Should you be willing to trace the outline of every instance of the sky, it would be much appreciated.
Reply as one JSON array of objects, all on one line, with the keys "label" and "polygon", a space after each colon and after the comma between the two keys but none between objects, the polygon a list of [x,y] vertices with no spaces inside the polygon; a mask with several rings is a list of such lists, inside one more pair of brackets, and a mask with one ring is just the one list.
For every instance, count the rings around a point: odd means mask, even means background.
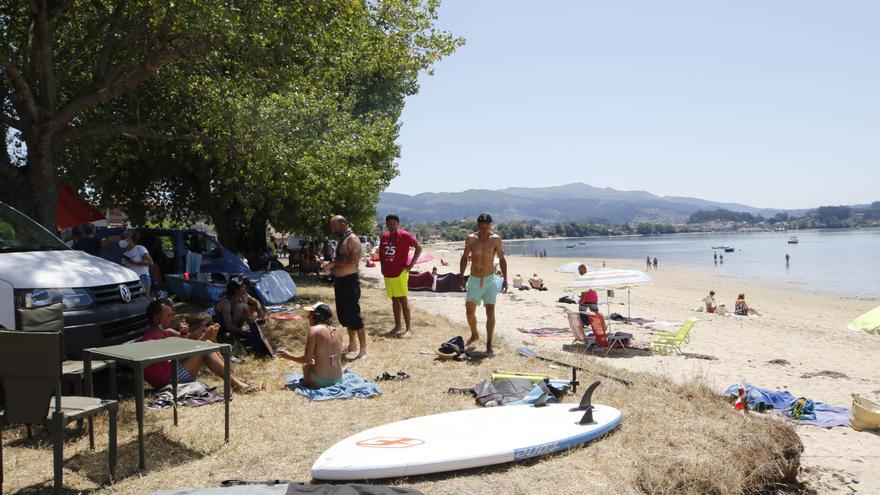
[{"label": "sky", "polygon": [[464,37],[467,44],[436,65],[434,75],[420,78],[420,93],[408,98],[401,119],[399,174],[387,191],[409,194],[459,191],[476,188],[539,187],[579,182],[622,190],[643,190],[662,196],[686,196],[772,208],[807,208],[821,205],[869,203],[880,198],[880,2],[851,0],[840,2],[801,0],[716,1],[704,0],[584,1],[444,0],[439,12],[438,27]]}]

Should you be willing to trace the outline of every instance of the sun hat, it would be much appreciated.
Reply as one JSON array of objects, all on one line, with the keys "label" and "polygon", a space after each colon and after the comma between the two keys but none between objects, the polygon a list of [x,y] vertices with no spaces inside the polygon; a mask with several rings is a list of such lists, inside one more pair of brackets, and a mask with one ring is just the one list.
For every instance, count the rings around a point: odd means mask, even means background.
[{"label": "sun hat", "polygon": [[323,320],[329,319],[334,315],[329,305],[320,301],[305,309],[308,312],[313,312]]}]

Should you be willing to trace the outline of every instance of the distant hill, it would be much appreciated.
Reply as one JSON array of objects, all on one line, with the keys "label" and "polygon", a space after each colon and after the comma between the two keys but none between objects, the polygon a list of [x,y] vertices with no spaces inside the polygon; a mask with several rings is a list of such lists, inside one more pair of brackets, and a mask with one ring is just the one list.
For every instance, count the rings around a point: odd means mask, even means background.
[{"label": "distant hill", "polygon": [[475,218],[480,212],[489,212],[497,222],[507,222],[515,220],[538,220],[544,222],[579,221],[590,219],[599,219],[616,224],[645,221],[655,223],[684,223],[690,214],[700,210],[724,209],[769,217],[783,210],[758,208],[736,203],[722,203],[687,197],[660,197],[644,191],[620,191],[609,188],[597,188],[581,182],[558,186],[538,188],[509,188],[498,190],[473,189],[455,193],[423,193],[414,196],[396,193],[381,193],[376,215],[381,219],[389,213],[397,213],[404,223],[417,222],[433,222],[466,218]]}]

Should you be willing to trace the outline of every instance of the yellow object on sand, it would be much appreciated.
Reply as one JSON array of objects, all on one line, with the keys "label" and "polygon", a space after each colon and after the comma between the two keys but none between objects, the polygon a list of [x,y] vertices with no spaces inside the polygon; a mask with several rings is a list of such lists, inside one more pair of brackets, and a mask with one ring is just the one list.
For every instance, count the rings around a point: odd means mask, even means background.
[{"label": "yellow object on sand", "polygon": [[854,330],[860,330],[870,334],[880,335],[880,305],[878,307],[854,319],[848,326],[849,329]]},{"label": "yellow object on sand", "polygon": [[553,380],[561,380],[558,378],[547,374],[533,373],[527,373],[497,370],[491,374],[491,380],[494,381],[505,379],[526,379],[531,381],[534,383],[542,381],[546,378]]},{"label": "yellow object on sand", "polygon": [[867,399],[856,394],[853,394],[853,401],[851,409],[851,413],[849,418],[851,427],[858,431],[866,431],[880,429],[880,404]]}]

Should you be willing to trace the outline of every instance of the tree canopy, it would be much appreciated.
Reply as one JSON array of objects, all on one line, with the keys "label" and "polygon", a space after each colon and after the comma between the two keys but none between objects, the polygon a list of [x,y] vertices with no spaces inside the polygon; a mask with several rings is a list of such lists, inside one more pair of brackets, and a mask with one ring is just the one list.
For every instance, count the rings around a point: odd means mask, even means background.
[{"label": "tree canopy", "polygon": [[[27,8],[1,2],[6,39],[15,57],[0,55],[5,90],[3,122],[26,147],[25,159],[17,161],[7,154],[3,174],[29,177],[43,165],[56,183],[58,175],[104,205],[119,205],[138,223],[150,218],[185,221],[208,216],[213,221],[224,244],[235,244],[234,233],[262,232],[268,219],[278,228],[309,233],[324,229],[328,215],[339,212],[364,227],[371,221],[377,195],[396,174],[398,121],[405,97],[418,91],[417,77],[463,41],[433,28],[438,2],[390,1],[225,2],[205,0],[177,2],[61,1],[53,9],[36,0],[29,5],[34,25],[44,16],[51,18],[50,58],[72,60],[72,71],[48,69],[58,88],[55,101],[45,100],[50,115],[67,123],[51,131],[42,120],[23,119],[13,68],[25,74],[41,54],[22,29],[12,37],[13,26],[28,25]],[[105,81],[91,105],[80,105],[75,113],[54,111],[95,92],[98,81]],[[47,133],[50,144],[47,165],[36,136]],[[24,208],[29,214],[40,208]]]}]

